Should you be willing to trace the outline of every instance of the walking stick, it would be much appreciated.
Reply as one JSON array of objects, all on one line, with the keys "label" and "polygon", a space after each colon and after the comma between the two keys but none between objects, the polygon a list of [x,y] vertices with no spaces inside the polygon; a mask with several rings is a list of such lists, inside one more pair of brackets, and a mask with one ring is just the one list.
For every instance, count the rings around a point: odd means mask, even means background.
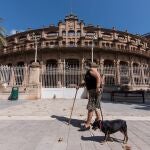
[{"label": "walking stick", "polygon": [[102,98],[103,90],[104,87],[103,84],[100,92],[100,96],[98,101],[99,101],[100,110],[102,119],[103,122],[103,115],[101,106],[101,102],[100,102]]},{"label": "walking stick", "polygon": [[75,102],[77,94],[78,89],[76,89],[76,91],[73,103],[71,110],[71,112],[69,120],[68,125],[70,125],[72,114]]}]

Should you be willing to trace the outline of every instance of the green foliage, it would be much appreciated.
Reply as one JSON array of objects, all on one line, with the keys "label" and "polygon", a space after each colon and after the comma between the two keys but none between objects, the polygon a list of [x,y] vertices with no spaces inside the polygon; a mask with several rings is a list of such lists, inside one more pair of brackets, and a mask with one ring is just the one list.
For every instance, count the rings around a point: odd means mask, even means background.
[{"label": "green foliage", "polygon": [[[5,30],[1,25],[0,28],[0,47],[7,45],[6,44],[5,34]],[[3,19],[1,17],[0,20],[0,25],[2,23]]]}]

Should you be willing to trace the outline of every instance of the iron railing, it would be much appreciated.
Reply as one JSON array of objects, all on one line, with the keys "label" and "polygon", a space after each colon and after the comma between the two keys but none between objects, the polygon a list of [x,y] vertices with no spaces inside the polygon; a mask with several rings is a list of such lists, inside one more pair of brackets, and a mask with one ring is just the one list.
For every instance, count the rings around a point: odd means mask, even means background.
[{"label": "iron railing", "polygon": [[[65,66],[65,65],[61,68],[57,68],[53,66],[42,67],[40,71],[40,78],[41,84],[43,88],[59,88],[63,87],[70,88],[80,84],[84,79],[84,76],[86,72],[86,68],[80,68],[79,65],[75,66]],[[104,74],[103,75],[105,81],[104,84],[108,86],[112,86],[128,84],[136,86],[141,86],[139,85],[148,86],[150,85],[150,71],[148,67],[135,67],[121,66],[117,67],[109,66],[104,66],[103,68],[99,68],[100,74]],[[30,71],[30,67],[17,67],[19,66],[14,67],[4,66],[0,66],[0,84],[8,83],[7,84],[7,85],[12,86],[27,86],[29,85]]]}]

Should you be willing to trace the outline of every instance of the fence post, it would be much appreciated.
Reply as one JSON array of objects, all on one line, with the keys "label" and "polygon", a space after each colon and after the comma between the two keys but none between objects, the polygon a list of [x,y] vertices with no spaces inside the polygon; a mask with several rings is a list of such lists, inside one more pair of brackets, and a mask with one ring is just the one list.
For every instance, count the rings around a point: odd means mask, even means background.
[{"label": "fence post", "polygon": [[134,70],[133,66],[133,62],[130,62],[130,79],[131,83],[130,81],[131,85],[131,87],[132,89],[135,84],[134,79],[134,75],[133,71],[134,73],[133,69]]},{"label": "fence post", "polygon": [[10,86],[14,86],[16,84],[15,80],[14,67],[12,67],[11,70],[11,75],[10,82]]},{"label": "fence post", "polygon": [[36,93],[36,95],[35,99],[36,99],[40,98],[41,94],[41,88],[40,84],[41,86],[40,81],[40,66],[38,62],[33,62],[31,66],[30,66],[29,81],[29,85],[32,90]]},{"label": "fence post", "polygon": [[28,84],[28,67],[26,63],[24,69],[23,67],[23,72],[24,76],[22,84],[24,87],[25,88]]},{"label": "fence post", "polygon": [[115,68],[116,68],[115,72],[116,76],[116,83],[114,84],[119,85],[120,85],[120,60],[117,60],[115,63]]},{"label": "fence post", "polygon": [[144,71],[145,67],[142,65],[140,66],[141,72],[141,76],[142,80],[141,78],[142,84],[143,85],[145,85],[145,76]]},{"label": "fence post", "polygon": [[65,62],[65,58],[64,61],[64,66],[63,66],[64,78],[63,87],[66,87],[66,68],[65,64],[66,66]]}]

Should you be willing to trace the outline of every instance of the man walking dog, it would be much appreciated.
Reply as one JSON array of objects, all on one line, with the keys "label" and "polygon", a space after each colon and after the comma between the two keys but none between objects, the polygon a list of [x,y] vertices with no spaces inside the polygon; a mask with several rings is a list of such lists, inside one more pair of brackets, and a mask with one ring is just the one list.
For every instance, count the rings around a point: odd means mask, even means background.
[{"label": "man walking dog", "polygon": [[[86,122],[83,126],[82,124],[80,131],[85,131],[90,129],[90,126],[92,119],[94,111],[96,115],[96,120],[101,120],[100,109],[100,100],[103,80],[99,72],[98,71],[98,65],[96,63],[92,62],[90,64],[90,70],[89,68],[85,75],[84,83],[82,83],[78,86],[81,86],[85,85],[87,89],[88,93],[88,102],[87,107],[88,113]],[[80,87],[76,87],[78,88]]]}]

